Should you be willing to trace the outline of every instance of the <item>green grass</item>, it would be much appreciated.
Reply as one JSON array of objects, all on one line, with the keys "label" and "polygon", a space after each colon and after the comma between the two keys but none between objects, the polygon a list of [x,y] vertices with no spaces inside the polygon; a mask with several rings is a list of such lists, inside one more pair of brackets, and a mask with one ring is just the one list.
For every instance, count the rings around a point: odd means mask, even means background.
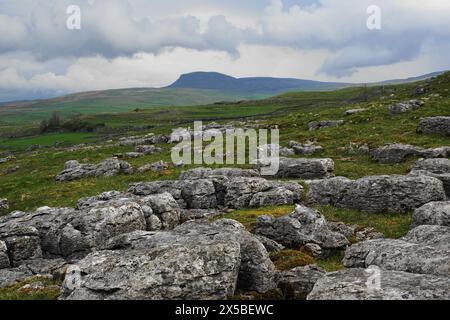
[{"label": "green grass", "polygon": [[73,145],[92,142],[94,140],[99,137],[95,134],[91,133],[55,133],[53,134],[48,134],[30,137],[23,138],[9,139],[4,139],[0,140],[0,150],[13,150],[18,151],[26,149],[33,145],[39,145],[44,147],[53,146],[57,143],[60,145]]},{"label": "green grass", "polygon": [[[0,301],[3,300],[55,300],[59,297],[60,293],[60,286],[61,284],[57,281],[46,278],[38,277],[33,277],[6,287],[0,288]],[[22,289],[26,285],[35,283],[38,282],[42,283],[44,287],[40,289]]]},{"label": "green grass", "polygon": [[316,206],[316,209],[320,211],[329,221],[343,222],[349,225],[357,225],[363,227],[373,227],[375,230],[384,234],[386,238],[392,238],[396,239],[405,236],[409,231],[412,221],[412,214],[395,213],[385,214],[381,214],[365,213],[347,209],[341,209],[330,206]]}]

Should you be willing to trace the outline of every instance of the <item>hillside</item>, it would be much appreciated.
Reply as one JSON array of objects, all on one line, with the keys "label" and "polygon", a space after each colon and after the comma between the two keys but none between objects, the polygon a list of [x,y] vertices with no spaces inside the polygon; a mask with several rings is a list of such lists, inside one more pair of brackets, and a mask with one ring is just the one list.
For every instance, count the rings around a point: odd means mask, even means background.
[{"label": "hillside", "polygon": [[196,72],[183,75],[168,88],[182,88],[201,89],[220,90],[245,93],[254,93],[272,95],[290,91],[294,91],[298,90],[305,91],[327,90],[345,87],[350,85],[344,83],[324,82],[307,80],[284,78],[259,77],[235,78],[224,74],[213,72]]},{"label": "hillside", "polygon": [[236,101],[246,99],[259,98],[262,96],[247,94],[243,94],[214,90],[190,89],[171,89],[134,88],[130,89],[124,89],[100,91],[78,93],[47,100],[26,101],[6,103],[0,105],[0,114],[1,122],[14,123],[27,123],[35,121],[40,121],[47,118],[55,111],[60,113],[63,117],[75,114],[84,114],[84,115],[108,112],[126,112],[131,111],[137,108],[149,108],[165,106],[198,105],[203,105],[213,103],[219,101]]}]

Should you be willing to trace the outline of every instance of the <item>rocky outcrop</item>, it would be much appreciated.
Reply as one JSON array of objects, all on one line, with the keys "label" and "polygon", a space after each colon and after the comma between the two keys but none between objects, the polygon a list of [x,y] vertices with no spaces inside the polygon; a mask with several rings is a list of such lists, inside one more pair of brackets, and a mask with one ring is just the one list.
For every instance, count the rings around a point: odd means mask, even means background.
[{"label": "rocky outcrop", "polygon": [[236,290],[250,290],[264,292],[275,288],[275,269],[265,248],[259,240],[244,229],[242,225],[232,220],[221,220],[211,223],[188,222],[169,232],[135,232],[112,239],[104,250],[91,255],[70,268],[63,287],[63,298],[70,299],[217,299],[224,299],[234,294]]},{"label": "rocky outcrop", "polygon": [[100,247],[111,238],[118,235],[138,230],[163,230],[172,229],[180,223],[180,209],[178,204],[169,193],[156,194],[140,198],[118,192],[108,192],[95,197],[80,199],[77,205],[77,209],[65,208],[52,209],[47,207],[41,208],[32,213],[16,212],[10,215],[0,218],[0,239],[6,243],[12,265],[19,265],[22,261],[42,257],[61,257],[69,259],[75,257],[83,257],[92,250]]},{"label": "rocky outcrop", "polygon": [[124,161],[119,160],[116,158],[111,158],[113,159],[108,159],[96,165],[90,164],[80,164],[78,161],[74,160],[66,162],[64,169],[56,178],[56,182],[64,182],[76,180],[89,177],[109,177],[114,176],[121,173],[125,174],[129,174],[133,173],[133,169],[130,164]]},{"label": "rocky outcrop", "polygon": [[450,155],[450,147],[446,147],[431,149],[425,149],[415,146],[411,145],[399,144],[391,144],[378,148],[372,151],[372,155],[374,160],[380,163],[385,164],[389,164],[400,163],[404,162],[407,158],[412,156],[428,158],[437,158],[442,157],[444,158]]},{"label": "rocky outcrop", "polygon": [[402,102],[389,106],[389,110],[391,115],[394,115],[399,114],[418,109],[421,107],[425,104],[422,100],[414,100],[416,99]]},{"label": "rocky outcrop", "polygon": [[363,227],[356,225],[347,225],[342,222],[327,222],[328,227],[333,231],[341,234],[348,239],[354,239],[358,242],[376,239],[383,239],[384,235],[373,228],[369,227]]},{"label": "rocky outcrop", "polygon": [[103,251],[92,253],[75,265],[69,267],[67,275],[63,285],[61,299],[72,300],[178,300],[225,299],[234,293],[239,267],[239,244],[229,237],[228,241],[212,241],[208,244],[186,244],[182,246],[122,251]]},{"label": "rocky outcrop", "polygon": [[8,253],[7,247],[5,242],[4,241],[0,241],[0,269],[2,269],[10,267],[10,263]]},{"label": "rocky outcrop", "polygon": [[162,149],[154,146],[155,145],[140,145],[142,146],[138,146],[135,148],[135,152],[145,155],[149,155],[158,154],[162,152]]},{"label": "rocky outcrop", "polygon": [[323,149],[323,147],[313,142],[309,141],[303,144],[295,141],[290,141],[288,145],[288,147],[292,149],[293,150],[295,155],[311,155],[317,152],[321,152]]},{"label": "rocky outcrop", "polygon": [[308,124],[310,132],[311,131],[319,130],[321,129],[339,126],[343,124],[344,124],[345,121],[343,120],[337,120],[335,121],[315,121],[311,122]]},{"label": "rocky outcrop", "polygon": [[380,285],[370,286],[373,277],[377,271],[376,269],[358,269],[348,269],[336,272],[330,273],[319,279],[310,295],[308,295],[308,300],[446,300],[450,299],[450,283],[449,278],[440,276],[408,273],[397,271],[388,271],[382,270],[380,273]]},{"label": "rocky outcrop", "polygon": [[190,170],[181,173],[180,180],[191,180],[206,179],[215,177],[219,176],[223,176],[227,178],[235,178],[242,177],[246,178],[255,177],[260,177],[259,173],[255,170],[250,170],[235,168],[221,168],[217,169],[205,168],[198,168]]},{"label": "rocky outcrop", "polygon": [[135,195],[142,196],[165,192],[170,193],[183,209],[216,209],[222,207],[237,209],[266,206],[267,205],[283,205],[294,204],[300,200],[303,189],[298,183],[282,183],[270,181],[259,177],[236,177],[236,175],[258,175],[255,171],[245,171],[230,169],[222,169],[213,171],[201,169],[197,169],[181,174],[181,180],[147,182],[145,183],[138,183],[130,185],[129,192]]},{"label": "rocky outcrop", "polygon": [[429,202],[446,200],[446,197],[442,182],[436,178],[425,176],[403,176],[396,175],[392,176],[377,176],[367,177],[357,180],[352,180],[342,177],[338,177],[324,180],[312,181],[310,185],[310,190],[308,196],[308,201],[314,203],[352,209],[360,211],[372,213],[407,212],[415,209]]},{"label": "rocky outcrop", "polygon": [[7,212],[9,208],[9,204],[7,199],[3,198],[4,199],[0,199],[0,214],[6,213]]},{"label": "rocky outcrop", "polygon": [[436,117],[424,118],[420,119],[419,126],[418,124],[417,132],[420,134],[435,134],[439,135],[450,136],[450,117],[442,116],[440,117]]},{"label": "rocky outcrop", "polygon": [[284,297],[289,300],[304,300],[308,294],[312,291],[317,281],[325,275],[325,271],[319,267],[315,265],[307,265],[309,266],[295,268],[289,271],[282,271],[277,274],[277,279],[278,287],[282,292]]},{"label": "rocky outcrop", "polygon": [[428,203],[421,207],[415,210],[413,216],[412,228],[422,225],[437,225],[446,226],[450,227],[450,201],[445,202],[434,202]]},{"label": "rocky outcrop", "polygon": [[385,239],[387,240],[372,240],[356,244],[347,249],[343,263],[346,267],[355,268],[364,268],[375,265],[382,269],[387,270],[401,271],[420,274],[429,274],[448,277],[450,274],[449,238],[450,231],[449,227],[437,226],[421,226],[419,230],[413,230],[405,237],[399,240]]},{"label": "rocky outcrop", "polygon": [[[279,169],[274,177],[282,179],[283,178],[310,179],[321,179],[333,176],[334,167],[334,163],[332,159],[317,159],[295,158],[289,158],[279,157]],[[265,164],[261,162],[258,166],[259,169],[263,168]]]},{"label": "rocky outcrop", "polygon": [[149,171],[156,172],[160,172],[168,169],[170,165],[162,160],[152,164],[148,164],[138,168],[138,172],[140,173],[144,173]]},{"label": "rocky outcrop", "polygon": [[416,176],[420,175],[424,175],[432,177],[439,179],[443,183],[446,194],[450,198],[450,159],[419,159],[412,168],[410,175]]},{"label": "rocky outcrop", "polygon": [[340,250],[344,250],[349,243],[347,239],[342,235],[336,232],[331,231],[328,227],[325,218],[316,210],[302,206],[297,206],[295,212],[287,216],[279,218],[274,218],[270,216],[262,216],[257,219],[255,233],[264,236],[290,248],[297,248],[311,243],[320,246],[322,254],[325,256]]},{"label": "rocky outcrop", "polygon": [[119,146],[139,146],[155,144],[163,144],[168,143],[170,138],[164,135],[160,135],[148,134],[149,135],[141,136],[136,136],[126,137],[119,139]]}]

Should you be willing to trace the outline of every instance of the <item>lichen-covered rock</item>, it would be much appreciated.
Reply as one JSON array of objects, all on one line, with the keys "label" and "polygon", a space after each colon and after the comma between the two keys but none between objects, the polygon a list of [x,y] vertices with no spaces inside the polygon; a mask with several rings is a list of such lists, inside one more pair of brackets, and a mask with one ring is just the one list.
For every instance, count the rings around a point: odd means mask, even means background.
[{"label": "lichen-covered rock", "polygon": [[441,116],[439,117],[434,117],[424,118],[420,119],[419,126],[418,124],[417,132],[421,134],[435,134],[447,136],[450,136],[450,117],[446,116]]},{"label": "lichen-covered rock", "polygon": [[450,226],[450,201],[444,201],[442,202],[430,202],[419,208],[414,211],[412,227],[423,225],[435,225]]},{"label": "lichen-covered rock", "polygon": [[311,131],[319,130],[321,129],[339,126],[343,124],[344,124],[345,121],[343,120],[337,120],[335,121],[315,121],[311,122],[308,124],[310,132]]},{"label": "lichen-covered rock", "polygon": [[444,186],[445,192],[450,199],[450,160],[446,158],[440,158],[438,159],[422,159],[418,160],[412,168],[410,174],[415,176],[420,175],[424,175],[436,178],[442,181]]},{"label": "lichen-covered rock", "polygon": [[347,250],[343,262],[346,267],[351,268],[366,268],[370,266],[377,266],[385,270],[391,270],[422,274],[429,274],[445,276],[450,276],[450,257],[448,253],[448,249],[421,244],[414,243],[403,240],[390,240],[371,240],[352,245]]},{"label": "lichen-covered rock", "polygon": [[158,154],[162,152],[162,149],[154,146],[155,145],[140,145],[142,146],[138,146],[135,148],[135,152],[140,153],[145,155],[149,155]]},{"label": "lichen-covered rock", "polygon": [[407,212],[415,209],[429,202],[446,200],[446,195],[442,182],[436,178],[425,176],[406,176],[394,175],[392,176],[375,176],[354,180],[340,177],[323,180],[312,181],[310,185],[310,190],[308,196],[309,202],[327,205],[331,205],[342,208],[347,208],[372,213],[397,212]]},{"label": "lichen-covered rock", "polygon": [[344,250],[349,243],[347,239],[342,235],[329,229],[326,220],[318,211],[302,206],[297,206],[295,211],[291,214],[287,216],[278,218],[274,218],[270,216],[262,216],[257,219],[255,233],[264,236],[290,248],[296,248],[311,243],[319,245],[322,250],[324,255],[328,255],[339,250]]},{"label": "lichen-covered rock", "polygon": [[140,173],[144,173],[149,171],[156,172],[160,172],[168,169],[169,168],[169,164],[161,160],[152,164],[148,164],[138,168],[138,172]]},{"label": "lichen-covered rock", "polygon": [[295,158],[289,158],[279,157],[279,169],[275,176],[277,178],[286,178],[309,179],[319,179],[333,176],[334,167],[334,163],[332,159],[317,159]]},{"label": "lichen-covered rock", "polygon": [[402,144],[390,144],[385,146],[378,148],[372,151],[372,155],[375,161],[383,164],[400,163],[404,161],[407,157],[412,156],[422,156],[424,149],[415,146]]},{"label": "lichen-covered rock", "polygon": [[402,102],[389,106],[389,110],[391,114],[392,115],[399,114],[418,109],[424,105],[424,103],[422,100],[418,100],[414,99],[415,100],[411,100]]},{"label": "lichen-covered rock", "polygon": [[[147,230],[153,231],[163,229],[172,229],[180,224],[180,218],[181,212],[180,208],[178,204],[171,194],[167,193],[163,193],[161,194],[151,195],[140,199],[141,202],[147,204],[151,208],[152,214],[146,216]],[[155,220],[155,215],[160,222],[160,227],[158,228],[159,223]]]},{"label": "lichen-covered rock", "polygon": [[316,282],[313,290],[308,296],[308,300],[446,300],[450,299],[450,279],[444,276],[440,276],[408,273],[397,271],[388,271],[382,270],[380,274],[380,287],[368,285],[377,270],[357,268],[359,269],[347,269],[327,274]]},{"label": "lichen-covered rock", "polygon": [[296,183],[288,183],[269,181],[260,177],[257,172],[253,170],[231,169],[218,169],[214,170],[201,168],[184,172],[181,177],[181,180],[147,182],[131,184],[128,191],[131,194],[138,196],[143,196],[165,192],[170,193],[179,204],[182,209],[219,209],[223,207],[238,209],[263,206],[268,205],[284,205],[293,204],[299,201],[302,195],[303,190],[302,186]]},{"label": "lichen-covered rock", "polygon": [[222,241],[227,242],[231,239],[238,242],[240,247],[240,259],[238,285],[238,289],[246,291],[252,291],[265,292],[275,287],[274,276],[275,269],[263,244],[253,235],[244,229],[242,225],[235,221],[226,219],[210,223],[199,221],[190,221],[181,225],[169,232],[136,232],[127,235],[123,235],[111,240],[106,249],[117,250],[117,249],[132,250],[172,247],[188,245],[193,245],[206,246],[217,241]]},{"label": "lichen-covered rock", "polygon": [[0,214],[6,213],[9,208],[8,200],[6,199],[0,199]]},{"label": "lichen-covered rock", "polygon": [[63,182],[76,180],[88,177],[110,177],[121,173],[128,174],[133,173],[133,169],[130,164],[124,161],[119,160],[116,158],[111,158],[113,159],[108,159],[96,165],[88,164],[81,164],[77,161],[73,160],[67,162],[64,169],[56,178],[56,182]]},{"label": "lichen-covered rock", "polygon": [[187,243],[179,246],[134,250],[112,251],[101,251],[92,253],[75,265],[69,266],[66,278],[63,284],[61,299],[76,300],[178,300],[226,299],[234,294],[239,267],[240,251],[238,243],[229,237],[228,241],[220,241],[212,242],[207,245]]},{"label": "lichen-covered rock", "polygon": [[308,294],[312,291],[317,281],[325,275],[325,271],[319,267],[315,265],[307,265],[309,266],[295,268],[289,271],[282,271],[277,274],[277,279],[278,287],[282,292],[285,299],[292,300],[304,300]]},{"label": "lichen-covered rock", "polygon": [[410,231],[406,236],[402,238],[403,241],[434,247],[434,248],[450,250],[450,227],[446,226],[432,225],[423,225],[415,228]]},{"label": "lichen-covered rock", "polygon": [[7,247],[5,242],[4,241],[0,241],[0,269],[8,268],[11,266],[10,263],[8,255]]},{"label": "lichen-covered rock", "polygon": [[182,172],[180,176],[180,180],[193,180],[213,178],[213,177],[222,176],[229,178],[246,177],[260,177],[259,173],[255,170],[249,170],[237,168],[221,168],[217,169],[205,168],[197,168],[186,171]]},{"label": "lichen-covered rock", "polygon": [[323,147],[313,142],[308,142],[304,144],[294,141],[290,141],[288,145],[288,147],[293,149],[295,154],[298,155],[310,155],[323,150]]},{"label": "lichen-covered rock", "polygon": [[45,257],[77,257],[85,255],[95,248],[99,247],[108,239],[123,233],[146,229],[146,222],[144,213],[140,204],[130,199],[121,198],[104,202],[93,203],[82,210],[78,210],[67,208],[52,209],[47,207],[41,208],[32,213],[19,212],[0,218],[0,239],[4,239],[10,253],[14,258],[11,263],[15,265],[17,261],[33,259],[41,257],[41,247]]},{"label": "lichen-covered rock", "polygon": [[278,253],[285,249],[285,247],[277,242],[264,236],[260,235],[255,235],[257,239],[261,242],[269,253]]},{"label": "lichen-covered rock", "polygon": [[39,233],[37,229],[31,226],[16,224],[11,224],[0,227],[0,239],[6,246],[10,264],[11,266],[16,267],[20,265],[25,260],[41,258],[42,256],[42,252],[40,242]]}]

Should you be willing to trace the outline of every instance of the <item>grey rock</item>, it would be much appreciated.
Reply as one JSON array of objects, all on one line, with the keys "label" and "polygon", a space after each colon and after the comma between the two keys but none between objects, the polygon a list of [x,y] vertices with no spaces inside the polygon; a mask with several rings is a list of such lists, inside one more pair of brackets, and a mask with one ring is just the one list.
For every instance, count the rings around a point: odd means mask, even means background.
[{"label": "grey rock", "polygon": [[429,246],[440,249],[450,250],[450,227],[446,226],[430,225],[423,225],[417,227],[413,229],[404,237],[401,239],[404,241],[417,244]]},{"label": "grey rock", "polygon": [[285,217],[275,218],[268,216],[262,216],[257,219],[255,233],[264,236],[277,242],[287,247],[296,248],[311,243],[319,245],[322,249],[325,256],[336,251],[345,249],[349,242],[344,236],[336,232],[331,231],[328,227],[325,218],[317,211],[313,209],[298,205],[293,213]]},{"label": "grey rock", "polygon": [[406,160],[407,157],[412,156],[420,156],[424,153],[424,149],[410,145],[398,144],[391,144],[384,146],[377,149],[373,150],[372,155],[375,161],[383,164],[400,163]]},{"label": "grey rock", "polygon": [[119,160],[116,158],[111,158],[113,159],[108,159],[96,165],[88,164],[81,164],[77,161],[73,160],[66,163],[63,171],[56,177],[56,181],[61,182],[71,181],[80,179],[88,177],[110,177],[116,175],[120,173],[129,174],[133,173],[133,169],[130,164],[124,161]]},{"label": "grey rock", "polygon": [[274,267],[263,244],[253,235],[244,229],[240,223],[232,220],[220,220],[213,223],[209,223],[201,221],[189,221],[168,232],[155,232],[153,233],[137,232],[112,239],[106,249],[141,250],[139,249],[162,248],[190,245],[195,246],[208,246],[218,241],[226,243],[237,241],[240,247],[240,265],[238,264],[239,271],[238,288],[244,291],[252,291],[265,292],[275,287],[274,276]]},{"label": "grey rock", "polygon": [[329,177],[333,175],[334,167],[334,163],[332,159],[316,159],[294,158],[289,158],[279,157],[279,170],[275,176],[277,178],[286,178],[309,179],[319,179]]},{"label": "grey rock", "polygon": [[295,268],[289,271],[282,271],[277,274],[277,278],[278,288],[283,292],[283,296],[288,300],[292,300],[305,299],[308,294],[310,294],[318,280],[325,276],[325,271],[319,267],[315,265],[307,265],[309,266]]},{"label": "grey rock", "polygon": [[293,149],[295,154],[298,155],[309,155],[313,154],[317,152],[321,152],[323,149],[323,147],[313,142],[308,142],[304,144],[294,141],[290,141],[288,145],[289,147]]},{"label": "grey rock", "polygon": [[391,115],[399,114],[418,109],[424,105],[425,104],[423,101],[419,100],[408,100],[410,101],[405,101],[389,106],[389,110]]},{"label": "grey rock", "polygon": [[375,273],[371,270],[357,268],[359,269],[348,269],[326,274],[325,276],[319,279],[315,285],[313,290],[308,296],[308,300],[446,300],[450,299],[450,279],[447,277],[443,277],[431,275],[417,274],[395,271],[381,271],[381,280],[379,288],[372,288],[366,284]]},{"label": "grey rock", "polygon": [[216,209],[182,209],[181,212],[181,222],[183,223],[192,220],[197,220],[210,219],[222,216],[223,214],[224,213]]},{"label": "grey rock", "polygon": [[135,152],[131,152],[124,154],[127,156],[125,157],[132,158],[138,158],[144,156],[144,154],[143,153]]},{"label": "grey rock", "polygon": [[416,163],[412,168],[410,174],[415,176],[420,175],[424,175],[436,178],[442,181],[447,197],[450,197],[450,160],[445,158],[440,159],[419,159]]},{"label": "grey rock", "polygon": [[4,199],[0,199],[0,214],[6,213],[9,208],[8,200],[3,198]]},{"label": "grey rock", "polygon": [[442,202],[430,202],[419,208],[414,211],[412,227],[423,225],[435,225],[450,226],[450,201]]},{"label": "grey rock", "polygon": [[228,178],[247,177],[259,177],[259,173],[255,170],[250,170],[235,168],[222,168],[218,169],[204,168],[197,168],[195,169],[189,170],[181,173],[180,180],[192,180],[205,179],[212,178],[218,176],[224,176]]},{"label": "grey rock", "polygon": [[138,168],[138,172],[143,173],[150,171],[155,172],[160,172],[168,169],[170,165],[162,160],[152,164],[148,164]]},{"label": "grey rock", "polygon": [[351,109],[346,111],[345,114],[347,116],[349,116],[360,113],[364,112],[368,109],[362,108],[358,109]]},{"label": "grey rock", "polygon": [[229,238],[229,241],[216,241],[207,245],[199,244],[188,244],[177,246],[149,249],[118,251],[103,251],[92,253],[75,265],[69,267],[67,276],[63,284],[61,299],[72,300],[200,300],[226,299],[234,293],[239,267],[240,252],[238,243]]},{"label": "grey rock", "polygon": [[0,269],[0,288],[2,288],[10,286],[15,284],[18,282],[23,281],[31,277],[33,277],[33,274],[26,268],[25,268],[19,267],[21,268],[7,269]]},{"label": "grey rock", "polygon": [[216,208],[218,204],[216,196],[215,187],[213,181],[205,179],[199,180],[184,180],[180,182],[180,187],[183,199],[187,204],[187,209],[203,209]]},{"label": "grey rock", "polygon": [[315,121],[311,122],[308,124],[310,132],[311,131],[319,130],[321,129],[339,126],[343,124],[344,124],[345,121],[343,120],[337,120],[335,121]]},{"label": "grey rock", "polygon": [[23,261],[31,259],[42,258],[42,252],[40,244],[39,232],[36,228],[29,226],[23,226],[16,224],[12,224],[0,228],[0,239],[6,246],[10,264],[14,267],[19,266]]},{"label": "grey rock", "polygon": [[450,117],[440,116],[442,117],[436,117],[424,118],[420,119],[419,126],[418,124],[417,132],[421,134],[436,134],[446,136],[450,136]]},{"label": "grey rock", "polygon": [[7,247],[5,242],[4,241],[0,241],[0,269],[8,268],[12,265],[10,265],[10,261],[8,255]]},{"label": "grey rock", "polygon": [[447,157],[450,153],[450,147],[444,147],[432,149],[426,149],[411,145],[399,144],[390,144],[385,146],[378,148],[372,151],[372,155],[374,160],[380,163],[385,164],[389,164],[400,163],[404,162],[407,158],[412,156],[428,158]]},{"label": "grey rock", "polygon": [[14,156],[9,156],[5,158],[0,158],[0,164],[6,163],[12,161],[16,159]]},{"label": "grey rock", "polygon": [[285,249],[285,247],[277,242],[264,236],[260,235],[255,235],[257,239],[261,242],[269,253],[278,253]]},{"label": "grey rock", "polygon": [[140,204],[130,199],[117,199],[106,202],[92,203],[90,207],[80,210],[65,208],[54,209],[45,207],[31,213],[16,212],[0,219],[0,238],[5,239],[8,249],[15,257],[12,262],[32,259],[41,257],[41,247],[45,257],[63,257],[67,258],[83,256],[95,248],[100,246],[108,239],[123,233],[146,229],[146,223],[144,213]]},{"label": "grey rock", "polygon": [[147,204],[151,209],[153,214],[154,215],[150,215],[152,220],[146,219],[148,224],[150,224],[154,227],[148,228],[148,230],[158,230],[157,226],[158,224],[155,220],[153,216],[156,215],[161,223],[161,229],[172,229],[180,224],[180,216],[181,212],[180,208],[178,204],[171,194],[167,193],[163,193],[161,194],[151,195],[141,199],[142,202]]},{"label": "grey rock", "polygon": [[433,158],[431,159],[420,159],[416,162],[412,168],[412,171],[428,171],[432,173],[439,174],[450,173],[450,159],[446,158]]},{"label": "grey rock", "polygon": [[138,146],[135,148],[135,152],[144,154],[145,155],[149,155],[158,154],[162,152],[162,149],[154,146],[155,145],[140,145],[142,146]]},{"label": "grey rock", "polygon": [[445,276],[450,276],[450,257],[447,250],[442,248],[408,242],[404,240],[370,240],[353,245],[347,249],[343,262],[345,267],[352,268],[366,268],[370,266],[377,266],[385,270],[391,270],[422,274],[429,274]]},{"label": "grey rock", "polygon": [[347,208],[372,213],[397,212],[407,212],[415,209],[429,202],[446,200],[446,197],[442,182],[436,178],[425,176],[403,176],[395,175],[393,176],[377,176],[367,177],[357,180],[350,180],[346,178],[339,177],[330,179],[311,182],[308,197],[309,203],[316,203],[326,205],[331,205],[342,208]]}]

